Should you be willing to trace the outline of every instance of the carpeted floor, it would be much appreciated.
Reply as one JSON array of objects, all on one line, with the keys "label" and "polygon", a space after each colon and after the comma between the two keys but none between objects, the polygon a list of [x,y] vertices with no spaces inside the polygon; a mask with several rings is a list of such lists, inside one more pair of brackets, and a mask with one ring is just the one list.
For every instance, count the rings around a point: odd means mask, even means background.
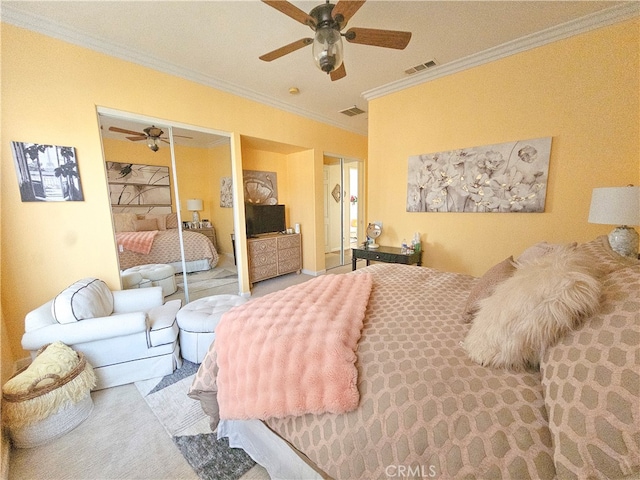
[{"label": "carpeted floor", "polygon": [[136,387],[166,431],[201,480],[236,480],[255,466],[255,462],[242,450],[229,447],[227,439],[218,440],[216,434],[211,431],[207,417],[202,410],[198,402],[188,397],[187,393],[199,366],[184,360],[183,366],[172,374],[161,379],[154,379],[135,383]]}]

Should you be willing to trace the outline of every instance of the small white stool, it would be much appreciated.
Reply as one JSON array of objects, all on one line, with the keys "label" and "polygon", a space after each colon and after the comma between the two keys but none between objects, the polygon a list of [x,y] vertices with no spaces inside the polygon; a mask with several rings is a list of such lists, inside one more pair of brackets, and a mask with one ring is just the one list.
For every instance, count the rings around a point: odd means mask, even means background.
[{"label": "small white stool", "polygon": [[165,297],[174,293],[177,291],[177,285],[175,279],[175,269],[171,265],[161,264],[150,264],[146,265],[140,265],[132,267],[123,271],[121,275],[125,276],[134,273],[139,273],[143,279],[139,287],[150,286],[148,285],[144,285],[144,280],[147,280],[151,282],[151,286],[161,286]]},{"label": "small white stool", "polygon": [[178,311],[176,318],[180,331],[179,337],[180,347],[183,358],[193,363],[201,363],[215,338],[215,329],[224,313],[236,306],[241,305],[248,300],[237,295],[224,294],[206,297],[191,302]]},{"label": "small white stool", "polygon": [[121,277],[123,289],[145,288],[152,286],[151,280],[143,278],[143,276],[138,272],[131,272],[127,273],[123,271],[121,273]]}]

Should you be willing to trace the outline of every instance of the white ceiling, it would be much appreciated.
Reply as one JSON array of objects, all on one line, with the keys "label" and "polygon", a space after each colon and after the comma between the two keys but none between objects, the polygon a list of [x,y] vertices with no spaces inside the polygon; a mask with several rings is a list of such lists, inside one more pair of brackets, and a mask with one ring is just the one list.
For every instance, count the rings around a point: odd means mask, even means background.
[{"label": "white ceiling", "polygon": [[[367,133],[367,113],[350,118],[338,111],[355,106],[368,111],[367,100],[385,93],[577,33],[638,15],[640,2],[578,1],[406,1],[370,0],[350,19],[349,26],[411,31],[413,35],[408,47],[403,51],[345,43],[346,77],[335,82],[314,66],[310,46],[269,63],[258,60],[259,56],[296,40],[314,35],[310,29],[257,0],[235,1],[192,1],[2,1],[2,20],[80,45],[208,85],[362,134]],[[409,76],[405,69],[435,59],[437,67]],[[306,13],[322,1],[291,1]],[[289,95],[290,86],[299,88],[299,95]]]}]

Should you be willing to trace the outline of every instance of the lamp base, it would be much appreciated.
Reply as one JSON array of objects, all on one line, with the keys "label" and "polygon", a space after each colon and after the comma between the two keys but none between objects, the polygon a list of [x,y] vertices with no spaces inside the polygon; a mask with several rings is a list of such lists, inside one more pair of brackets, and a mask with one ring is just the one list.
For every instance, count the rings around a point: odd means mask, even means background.
[{"label": "lamp base", "polygon": [[623,256],[637,258],[639,245],[639,235],[633,228],[625,226],[621,226],[616,228],[607,236],[611,247],[614,251]]},{"label": "lamp base", "polygon": [[192,222],[194,223],[198,223],[200,220],[199,213],[196,211],[195,210],[192,214]]}]

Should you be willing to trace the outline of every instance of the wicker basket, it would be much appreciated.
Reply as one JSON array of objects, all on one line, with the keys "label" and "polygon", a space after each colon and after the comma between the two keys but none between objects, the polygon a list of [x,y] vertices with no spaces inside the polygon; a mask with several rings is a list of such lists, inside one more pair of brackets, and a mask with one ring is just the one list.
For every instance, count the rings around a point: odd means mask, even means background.
[{"label": "wicker basket", "polygon": [[[89,390],[95,385],[95,374],[82,353],[75,352],[78,358],[77,364],[64,377],[54,374],[47,374],[37,379],[26,389],[18,393],[8,393],[3,391],[4,407],[3,421],[7,426],[14,446],[18,448],[30,448],[42,445],[62,436],[83,422],[93,410],[93,404]],[[80,392],[76,391],[73,395],[68,395],[65,389],[77,388],[82,385]],[[14,378],[24,372],[29,367],[25,367],[10,378]],[[37,352],[39,356],[50,345],[46,345]],[[41,384],[48,379],[49,383]]]}]

